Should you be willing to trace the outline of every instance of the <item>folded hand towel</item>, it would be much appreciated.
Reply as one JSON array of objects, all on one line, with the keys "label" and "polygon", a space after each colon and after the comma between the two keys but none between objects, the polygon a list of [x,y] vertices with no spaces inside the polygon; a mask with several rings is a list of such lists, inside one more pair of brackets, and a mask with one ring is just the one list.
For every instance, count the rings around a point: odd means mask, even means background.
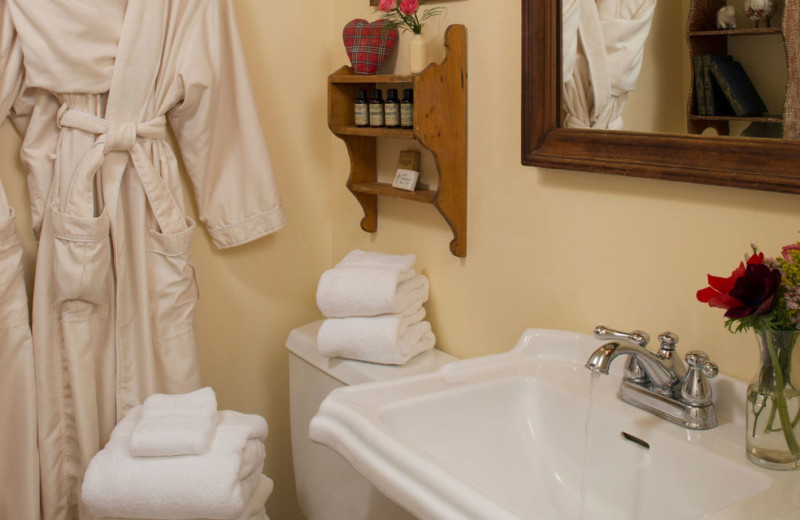
[{"label": "folded hand towel", "polygon": [[[339,357],[382,364],[403,365],[413,357],[434,347],[435,343],[435,338],[429,322],[422,321],[408,326],[404,333],[393,342],[388,340],[371,343],[362,339],[372,333],[368,324],[365,328],[365,334],[359,334],[356,328],[347,331],[337,331],[342,333],[338,335],[322,333],[326,323],[331,320],[326,320],[322,325],[318,334],[318,349],[324,355],[330,357]],[[383,317],[371,317],[357,319],[361,320],[379,320]]]},{"label": "folded hand towel", "polygon": [[217,403],[215,394],[212,388],[206,387],[190,393],[173,395],[165,394],[154,394],[148,397],[143,404],[141,418],[133,429],[130,439],[130,455],[135,456],[169,456],[201,453],[207,445],[216,426],[217,414]]},{"label": "folded hand towel", "polygon": [[400,313],[394,314],[387,314],[371,317],[330,318],[323,321],[317,336],[317,344],[321,354],[326,355],[330,352],[337,352],[356,346],[369,350],[388,351],[395,349],[398,345],[400,338],[404,336],[409,326],[416,324],[423,320],[425,316],[425,311],[420,302]]},{"label": "folded hand towel", "polygon": [[103,449],[95,455],[85,473],[82,491],[82,499],[91,515],[126,518],[179,520],[200,518],[219,519],[235,519],[243,514],[247,503],[259,485],[265,453],[263,442],[268,432],[267,423],[262,417],[230,411],[219,411],[218,425],[208,447],[202,454],[167,457],[132,457],[129,453],[129,437],[142,413],[142,407],[138,406],[129,411],[112,432],[110,440]]},{"label": "folded hand towel", "polygon": [[325,317],[332,318],[354,317],[398,313],[415,304],[427,301],[429,294],[429,284],[426,276],[417,274],[412,278],[402,282],[398,282],[398,273],[384,267],[376,266],[338,266],[323,273],[320,279],[317,290],[317,305]]},{"label": "folded hand towel", "polygon": [[401,281],[411,278],[413,267],[417,257],[413,254],[403,255],[395,255],[376,252],[367,252],[360,250],[353,250],[344,257],[336,266],[376,266],[393,267],[400,270]]}]

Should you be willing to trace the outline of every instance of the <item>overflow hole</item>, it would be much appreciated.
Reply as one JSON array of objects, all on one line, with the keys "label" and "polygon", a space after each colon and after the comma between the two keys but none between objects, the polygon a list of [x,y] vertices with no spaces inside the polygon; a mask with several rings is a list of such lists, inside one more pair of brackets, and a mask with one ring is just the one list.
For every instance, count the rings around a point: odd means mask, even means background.
[{"label": "overflow hole", "polygon": [[623,431],[621,434],[622,438],[629,441],[639,445],[648,450],[650,449],[650,444],[646,441],[640,438],[628,433]]}]

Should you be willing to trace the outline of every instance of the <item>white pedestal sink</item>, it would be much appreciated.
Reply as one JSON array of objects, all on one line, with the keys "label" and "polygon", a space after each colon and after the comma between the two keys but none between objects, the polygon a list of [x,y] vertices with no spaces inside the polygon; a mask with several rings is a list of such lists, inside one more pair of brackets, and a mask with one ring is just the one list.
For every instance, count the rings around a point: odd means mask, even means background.
[{"label": "white pedestal sink", "polygon": [[[677,520],[682,519],[767,520],[800,518],[800,472],[773,472],[748,463],[744,449],[744,383],[721,375],[712,382],[720,425],[708,431],[689,431],[620,401],[616,396],[625,359],[617,361],[610,376],[594,376],[583,364],[600,342],[590,336],[568,332],[533,329],[526,331],[516,346],[507,353],[454,362],[433,373],[389,382],[353,386],[334,390],[324,402],[310,426],[310,438],[335,450],[386,495],[423,520],[476,519]],[[591,409],[591,420],[587,425],[587,412]]]}]

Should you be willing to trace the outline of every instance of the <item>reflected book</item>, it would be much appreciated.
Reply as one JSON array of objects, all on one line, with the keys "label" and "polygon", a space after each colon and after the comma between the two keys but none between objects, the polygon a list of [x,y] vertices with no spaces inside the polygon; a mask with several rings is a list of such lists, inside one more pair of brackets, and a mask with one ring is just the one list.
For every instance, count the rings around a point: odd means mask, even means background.
[{"label": "reflected book", "polygon": [[711,72],[733,110],[736,116],[750,116],[762,114],[767,112],[767,108],[752,82],[739,62],[731,60],[720,60],[711,62]]}]

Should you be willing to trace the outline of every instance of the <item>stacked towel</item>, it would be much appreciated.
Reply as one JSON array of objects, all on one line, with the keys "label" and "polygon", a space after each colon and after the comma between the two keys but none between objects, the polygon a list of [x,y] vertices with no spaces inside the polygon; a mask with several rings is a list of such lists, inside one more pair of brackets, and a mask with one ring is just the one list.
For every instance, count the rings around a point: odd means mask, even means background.
[{"label": "stacked towel", "polygon": [[324,272],[320,279],[317,290],[317,305],[326,318],[318,333],[318,347],[323,356],[340,357],[378,363],[401,365],[417,355],[434,347],[435,339],[429,322],[424,321],[425,313],[423,306],[429,295],[428,279],[414,270],[415,255],[394,255],[356,250],[346,255],[335,267]]},{"label": "stacked towel", "polygon": [[213,389],[206,387],[191,393],[174,395],[164,394],[154,394],[148,397],[143,404],[141,418],[133,429],[130,439],[130,455],[139,457],[150,456],[165,456],[199,454],[205,449],[216,426],[217,412],[217,401]]},{"label": "stacked towel", "polygon": [[[199,454],[161,456],[132,456],[131,449],[134,433],[140,425],[153,427],[145,421],[146,404],[131,409],[115,428],[106,446],[94,456],[85,473],[82,491],[82,499],[90,514],[99,517],[176,520],[201,519],[262,520],[266,518],[264,504],[272,489],[272,481],[262,474],[265,455],[264,441],[268,432],[267,422],[261,417],[227,410],[216,412],[209,441]],[[152,403],[173,405],[179,398],[175,400],[158,397]],[[201,396],[184,394],[184,399],[191,401]],[[169,436],[163,435],[152,435],[160,442]],[[182,446],[177,451],[186,451]]]}]

